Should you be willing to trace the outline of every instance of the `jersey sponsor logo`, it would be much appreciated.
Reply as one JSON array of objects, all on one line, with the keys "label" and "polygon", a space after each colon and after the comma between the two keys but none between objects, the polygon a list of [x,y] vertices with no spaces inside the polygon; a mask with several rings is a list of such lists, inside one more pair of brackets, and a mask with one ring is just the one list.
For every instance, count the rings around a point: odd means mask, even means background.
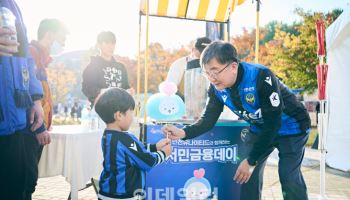
[{"label": "jersey sponsor logo", "polygon": [[250,120],[251,119],[255,120],[261,118],[262,118],[261,109],[260,108],[257,110],[256,111],[253,115],[253,113],[249,113]]},{"label": "jersey sponsor logo", "polygon": [[135,142],[133,142],[130,146],[129,148],[134,150],[137,151],[137,147]]},{"label": "jersey sponsor logo", "polygon": [[255,87],[246,87],[248,88],[244,88],[244,92],[251,92],[255,90]]},{"label": "jersey sponsor logo", "polygon": [[253,104],[255,102],[255,98],[254,94],[250,93],[246,94],[245,98],[247,103],[249,104]]},{"label": "jersey sponsor logo", "polygon": [[235,114],[241,117],[246,121],[251,124],[262,124],[263,122],[262,113],[261,115],[261,110],[259,107],[259,109],[254,112],[256,113],[251,113],[247,111],[243,110],[245,111],[236,111],[236,112],[234,111]]},{"label": "jersey sponsor logo", "polygon": [[269,99],[270,98],[271,105],[274,107],[278,107],[280,105],[280,101],[278,93],[274,92],[270,95]]},{"label": "jersey sponsor logo", "polygon": [[272,85],[272,83],[271,76],[267,77],[266,77],[264,81],[270,85],[271,87]]}]

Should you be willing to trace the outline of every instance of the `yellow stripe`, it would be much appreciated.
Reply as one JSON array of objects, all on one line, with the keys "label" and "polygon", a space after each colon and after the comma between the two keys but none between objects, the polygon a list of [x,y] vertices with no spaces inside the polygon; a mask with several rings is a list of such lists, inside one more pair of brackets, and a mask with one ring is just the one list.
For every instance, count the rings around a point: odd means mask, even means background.
[{"label": "yellow stripe", "polygon": [[221,22],[225,21],[225,18],[228,7],[229,0],[220,0],[220,2],[217,12],[215,19],[215,21],[221,21]]},{"label": "yellow stripe", "polygon": [[196,19],[205,19],[209,5],[209,0],[201,0],[199,6]]},{"label": "yellow stripe", "polygon": [[169,1],[167,0],[159,0],[158,2],[158,6],[157,15],[160,16],[167,16],[167,11],[169,3]]},{"label": "yellow stripe", "polygon": [[180,17],[185,17],[186,15],[186,11],[188,3],[189,3],[188,0],[180,0],[178,9],[178,13],[177,16]]},{"label": "yellow stripe", "polygon": [[235,6],[236,8],[237,2],[239,0],[233,0],[231,9],[231,13],[234,12]]}]

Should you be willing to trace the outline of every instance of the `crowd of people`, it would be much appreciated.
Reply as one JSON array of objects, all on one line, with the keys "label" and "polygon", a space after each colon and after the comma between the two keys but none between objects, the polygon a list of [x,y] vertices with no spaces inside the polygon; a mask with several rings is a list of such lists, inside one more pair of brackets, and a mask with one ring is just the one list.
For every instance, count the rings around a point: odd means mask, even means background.
[{"label": "crowd of people", "polygon": [[[300,168],[310,127],[310,118],[304,106],[288,88],[266,66],[243,62],[238,59],[236,48],[232,44],[219,41],[213,42],[206,38],[198,38],[192,50],[192,57],[183,58],[182,68],[188,70],[196,68],[205,75],[208,86],[208,103],[204,105],[204,112],[194,115],[197,121],[181,129],[174,126],[165,126],[162,130],[166,137],[155,144],[144,144],[128,131],[132,122],[135,103],[132,96],[134,91],[129,82],[126,67],[113,57],[117,38],[111,31],[103,31],[97,37],[97,45],[100,51],[99,55],[93,57],[83,73],[82,90],[99,116],[107,124],[102,139],[102,146],[104,161],[100,181],[99,199],[138,199],[140,194],[134,192],[145,187],[145,172],[165,161],[172,153],[171,140],[187,140],[197,137],[213,128],[224,106],[228,107],[231,111],[250,124],[250,130],[245,141],[250,149],[249,156],[241,161],[233,178],[237,183],[242,184],[240,196],[243,200],[261,199],[263,173],[267,157],[276,147],[279,151],[279,165],[278,170],[284,199],[308,200],[307,189]],[[44,146],[50,143],[50,131],[52,127],[53,103],[46,69],[52,60],[50,50],[64,46],[68,30],[59,19],[45,19],[41,21],[38,30],[37,40],[28,42],[25,25],[22,18],[20,10],[14,0],[1,0],[0,6],[14,15],[16,20],[15,29],[8,28],[8,24],[2,22],[0,29],[0,143],[0,159],[4,161],[0,166],[0,199],[30,200],[36,186],[38,177],[38,163]],[[82,108],[75,102],[70,114],[79,116]],[[183,74],[176,78],[176,84],[180,84]],[[176,76],[169,74],[167,79],[171,81]]]}]

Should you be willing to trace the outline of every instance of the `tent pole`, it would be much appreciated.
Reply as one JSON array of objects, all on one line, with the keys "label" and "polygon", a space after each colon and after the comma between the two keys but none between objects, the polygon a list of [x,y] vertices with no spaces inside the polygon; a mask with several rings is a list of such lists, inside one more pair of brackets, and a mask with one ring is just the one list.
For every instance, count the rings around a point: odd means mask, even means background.
[{"label": "tent pole", "polygon": [[138,120],[140,118],[141,110],[140,93],[141,77],[141,65],[140,61],[141,57],[141,23],[142,17],[140,13],[139,16],[139,27],[138,44],[138,55],[137,72],[137,82],[136,99],[136,104],[137,102],[136,109],[136,114]]},{"label": "tent pole", "polygon": [[256,11],[256,33],[255,50],[255,63],[258,63],[259,61],[259,34],[260,30],[259,25],[259,18],[260,6],[260,2],[261,4],[260,0],[256,0],[257,4]]},{"label": "tent pole", "polygon": [[320,195],[319,199],[326,200],[327,198],[325,192],[325,185],[326,179],[325,181],[326,169],[326,143],[325,145],[326,139],[326,135],[325,130],[326,132],[326,127],[325,127],[327,122],[326,118],[326,114],[325,110],[326,102],[325,100],[320,100],[320,114],[319,118],[320,122],[319,133],[319,148],[321,152],[320,165]]},{"label": "tent pole", "polygon": [[143,133],[145,133],[145,126],[147,122],[147,112],[146,105],[148,97],[147,92],[148,94],[148,43],[149,25],[149,0],[146,0],[146,34],[145,55],[145,59],[144,57],[145,65],[144,83],[144,114],[143,129]]},{"label": "tent pole", "polygon": [[[326,112],[325,108],[326,104],[326,100],[322,99],[320,101],[320,112],[318,117],[319,121],[319,147],[321,155],[320,156],[320,193],[319,200],[327,200],[326,193],[325,195],[326,186],[326,182],[325,178],[326,174],[326,144],[325,146],[326,138],[326,127],[325,127],[328,120],[326,120]],[[319,56],[319,61],[322,73],[324,70],[324,56]]]},{"label": "tent pole", "polygon": [[227,28],[227,42],[230,42],[230,20],[229,18],[226,24]]}]

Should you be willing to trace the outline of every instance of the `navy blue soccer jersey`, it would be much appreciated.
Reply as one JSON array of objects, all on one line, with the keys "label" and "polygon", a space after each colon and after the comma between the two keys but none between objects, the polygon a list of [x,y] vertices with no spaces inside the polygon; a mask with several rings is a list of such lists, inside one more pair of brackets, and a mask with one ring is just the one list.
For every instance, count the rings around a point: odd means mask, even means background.
[{"label": "navy blue soccer jersey", "polygon": [[102,147],[104,159],[103,164],[103,170],[101,174],[99,183],[100,189],[100,194],[107,197],[116,198],[130,198],[135,196],[135,192],[144,189],[145,185],[145,172],[150,170],[153,167],[165,161],[166,157],[165,153],[162,151],[156,151],[155,145],[145,145],[138,140],[135,136],[127,132],[123,132],[112,130],[107,130],[106,128],[102,140]]},{"label": "navy blue soccer jersey", "polygon": [[310,118],[308,113],[304,106],[296,97],[287,86],[282,83],[269,69],[261,65],[241,62],[238,67],[237,78],[235,83],[230,87],[220,91],[215,88],[215,86],[211,85],[208,92],[209,100],[203,115],[196,123],[185,127],[186,139],[190,139],[210,130],[214,126],[223,110],[223,107],[226,106],[235,114],[249,123],[251,132],[257,135],[259,139],[254,143],[254,147],[249,154],[248,159],[252,161],[258,160],[268,148],[272,146],[273,139],[277,137],[283,137],[296,136],[309,133],[310,127]]}]

